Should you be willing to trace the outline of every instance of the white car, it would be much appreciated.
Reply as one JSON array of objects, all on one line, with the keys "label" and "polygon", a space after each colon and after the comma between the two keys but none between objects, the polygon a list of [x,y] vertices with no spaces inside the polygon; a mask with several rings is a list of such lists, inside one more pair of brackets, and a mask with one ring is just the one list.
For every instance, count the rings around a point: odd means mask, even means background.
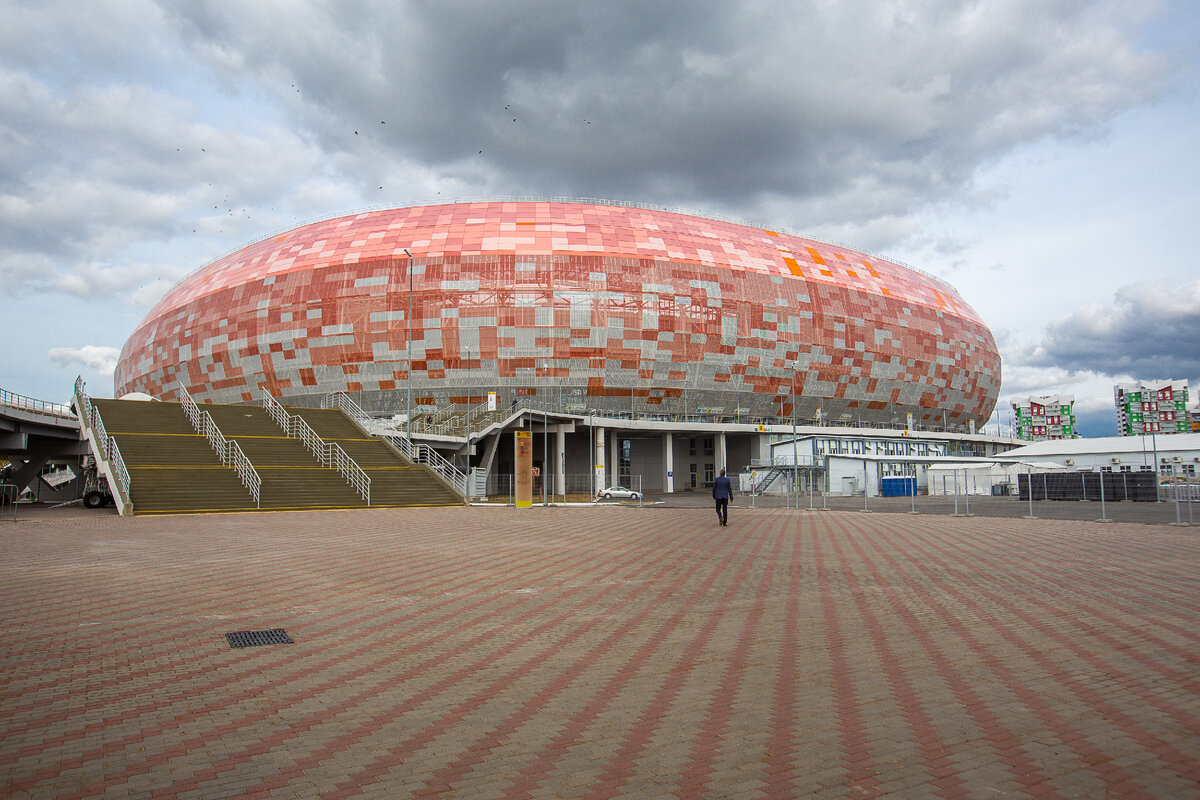
[{"label": "white car", "polygon": [[598,496],[603,499],[608,500],[616,498],[621,499],[626,499],[639,500],[641,496],[639,492],[620,486],[609,487],[598,492]]}]

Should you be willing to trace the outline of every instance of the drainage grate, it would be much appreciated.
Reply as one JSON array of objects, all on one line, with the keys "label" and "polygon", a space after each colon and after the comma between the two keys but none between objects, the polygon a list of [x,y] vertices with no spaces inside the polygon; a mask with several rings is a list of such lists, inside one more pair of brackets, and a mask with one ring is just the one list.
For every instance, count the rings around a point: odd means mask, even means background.
[{"label": "drainage grate", "polygon": [[290,644],[295,643],[283,629],[271,629],[267,630],[243,631],[226,633],[225,637],[231,648],[245,647],[276,644]]}]

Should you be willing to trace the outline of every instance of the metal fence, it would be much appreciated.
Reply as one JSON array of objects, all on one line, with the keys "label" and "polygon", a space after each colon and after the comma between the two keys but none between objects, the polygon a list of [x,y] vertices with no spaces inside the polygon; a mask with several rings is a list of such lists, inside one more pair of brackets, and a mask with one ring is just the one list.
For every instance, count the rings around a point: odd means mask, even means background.
[{"label": "metal fence", "polygon": [[[819,482],[811,489],[792,493],[754,496],[748,493],[739,494],[734,502],[743,507],[772,508],[918,514],[1125,522],[1161,525],[1188,525],[1200,522],[1200,484],[1160,485],[1156,500],[1152,488],[1150,498],[1126,499],[1122,491],[1110,491],[1112,485],[1106,481],[1103,495],[1097,485],[1090,485],[1086,499],[1082,498],[1082,487],[1075,498],[1055,494],[1052,489],[1048,498],[1036,489],[1041,475],[1034,474],[1034,492],[992,495],[985,487],[975,487],[960,479],[956,493],[951,482],[946,494],[926,494],[923,488],[919,494],[886,497],[859,492],[854,495],[828,494],[821,491]],[[671,506],[695,506],[710,503],[706,492],[652,495],[647,499]]]},{"label": "metal fence", "polygon": [[0,519],[6,516],[15,517],[16,507],[19,497],[18,487],[14,484],[0,484]]}]

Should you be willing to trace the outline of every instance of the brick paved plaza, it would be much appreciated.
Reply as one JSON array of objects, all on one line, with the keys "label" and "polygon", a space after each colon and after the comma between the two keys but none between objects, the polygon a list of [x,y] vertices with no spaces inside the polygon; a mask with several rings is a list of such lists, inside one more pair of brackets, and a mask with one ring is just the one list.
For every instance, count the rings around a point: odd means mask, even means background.
[{"label": "brick paved plaza", "polygon": [[[0,664],[0,794],[12,797],[458,797],[462,798],[657,797],[1200,797],[1200,531],[1167,526],[734,508],[724,529],[708,508],[483,508],[127,518],[76,510],[0,521]],[[225,632],[283,627],[296,643],[233,649]]]}]

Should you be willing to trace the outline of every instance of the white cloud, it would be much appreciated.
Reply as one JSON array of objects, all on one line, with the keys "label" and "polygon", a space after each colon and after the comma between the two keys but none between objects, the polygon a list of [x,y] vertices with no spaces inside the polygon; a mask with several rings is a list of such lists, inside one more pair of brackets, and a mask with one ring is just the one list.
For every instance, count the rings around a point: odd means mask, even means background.
[{"label": "white cloud", "polygon": [[86,345],[79,347],[57,347],[47,350],[47,357],[53,362],[68,366],[78,365],[92,374],[111,377],[116,365],[119,354],[119,349],[113,347],[92,345]]},{"label": "white cloud", "polygon": [[[399,157],[427,164],[445,178],[470,175],[477,188],[502,187],[509,193],[568,194],[636,199],[752,217],[781,206],[771,198],[789,197],[786,224],[801,227],[872,223],[971,192],[973,172],[1017,147],[1047,137],[1091,132],[1115,114],[1156,96],[1164,64],[1157,54],[1135,47],[1125,29],[1137,25],[1145,12],[1114,1],[1082,6],[992,1],[980,3],[816,4],[798,11],[790,4],[608,3],[576,6],[530,1],[496,7],[462,3],[367,5],[365,13],[303,3],[276,17],[260,4],[173,7],[168,16],[194,54],[229,82],[257,75],[325,149],[363,164]],[[359,58],[346,58],[348,41]]]},{"label": "white cloud", "polygon": [[[1193,85],[1199,26],[1188,4],[1017,0],[787,3],[671,0],[565,4],[554,0],[347,2],[166,3],[149,0],[8,4],[0,34],[0,265],[11,329],[35,331],[65,304],[78,311],[76,340],[119,341],[168,285],[204,263],[280,228],[377,204],[516,194],[609,197],[750,219],[889,254],[951,280],[986,321],[1018,333],[1005,345],[1005,392],[1088,385],[1088,375],[1125,368],[1102,352],[1124,346],[1107,328],[1132,332],[1155,306],[1177,321],[1188,318],[1180,294],[1112,300],[1111,262],[1126,261],[1146,279],[1179,287],[1182,253],[1177,236],[1195,226],[1194,95],[1182,97],[1182,114],[1163,117],[1163,97]],[[1123,131],[1108,151],[1102,146],[1114,128]]]}]

